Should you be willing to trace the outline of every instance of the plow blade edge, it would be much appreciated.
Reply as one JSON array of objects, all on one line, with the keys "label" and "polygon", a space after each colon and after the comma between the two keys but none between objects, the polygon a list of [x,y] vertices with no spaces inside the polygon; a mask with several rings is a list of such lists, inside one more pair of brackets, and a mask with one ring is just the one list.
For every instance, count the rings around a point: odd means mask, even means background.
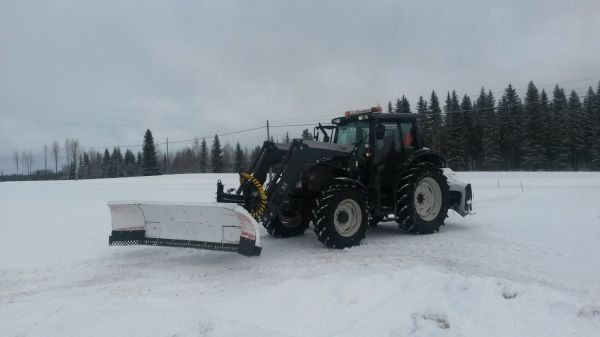
[{"label": "plow blade edge", "polygon": [[212,203],[160,203],[128,201],[124,202],[108,202],[111,214],[112,232],[109,238],[109,245],[145,245],[179,247],[235,252],[248,256],[258,256],[261,252],[258,224],[244,208],[236,204]]}]

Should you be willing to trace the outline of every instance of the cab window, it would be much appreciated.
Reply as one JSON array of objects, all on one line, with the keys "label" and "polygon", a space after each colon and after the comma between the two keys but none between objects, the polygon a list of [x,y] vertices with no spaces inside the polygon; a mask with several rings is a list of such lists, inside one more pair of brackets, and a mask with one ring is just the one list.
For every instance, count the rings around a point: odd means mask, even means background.
[{"label": "cab window", "polygon": [[390,153],[399,152],[401,148],[400,136],[400,132],[398,123],[392,122],[383,123],[385,130],[383,139],[375,139],[375,164],[379,163],[389,157]]},{"label": "cab window", "polygon": [[401,125],[402,138],[402,146],[404,149],[408,149],[415,148],[416,146],[416,140],[414,128],[414,124],[411,122],[403,122],[399,124]]},{"label": "cab window", "polygon": [[338,125],[334,143],[342,145],[355,145],[359,143],[363,144],[369,142],[369,123],[365,121],[358,121],[340,125]]}]

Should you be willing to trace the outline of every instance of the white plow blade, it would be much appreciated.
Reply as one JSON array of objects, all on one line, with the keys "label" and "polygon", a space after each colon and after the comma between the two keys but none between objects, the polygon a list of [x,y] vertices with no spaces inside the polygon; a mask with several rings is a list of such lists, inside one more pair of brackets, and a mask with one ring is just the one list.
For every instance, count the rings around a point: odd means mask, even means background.
[{"label": "white plow blade", "polygon": [[238,252],[246,256],[259,255],[261,251],[258,224],[244,208],[236,204],[222,203],[161,203],[130,201],[124,202],[108,202],[111,213],[112,231],[109,241],[109,245],[152,245],[181,247]]},{"label": "white plow blade", "polygon": [[463,217],[469,214],[472,214],[472,200],[473,196],[472,191],[471,184],[464,183],[457,175],[454,171],[449,168],[444,168],[443,173],[447,179],[447,181],[451,195],[452,196],[459,196],[456,198],[451,198],[451,208],[453,209]]}]

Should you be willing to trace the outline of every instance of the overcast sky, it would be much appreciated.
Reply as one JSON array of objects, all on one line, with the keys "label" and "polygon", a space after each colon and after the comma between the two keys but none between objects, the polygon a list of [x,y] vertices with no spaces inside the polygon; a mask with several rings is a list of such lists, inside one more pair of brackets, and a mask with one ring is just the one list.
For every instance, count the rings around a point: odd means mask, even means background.
[{"label": "overcast sky", "polygon": [[[15,150],[31,150],[35,156],[34,168],[43,168],[43,146],[57,140],[62,144],[66,137],[77,137],[83,145],[140,144],[145,130],[150,128],[158,141],[179,140],[262,125],[268,119],[274,123],[324,121],[349,109],[373,106],[406,94],[414,108],[418,95],[429,95],[433,89],[444,97],[446,91],[456,89],[459,94],[476,95],[481,86],[500,92],[509,82],[521,89],[531,80],[550,89],[552,83],[565,83],[564,88],[583,88],[600,80],[600,0],[544,1],[521,0],[485,1],[146,1],[54,1],[0,0],[0,170],[9,173],[16,171],[11,156]],[[224,137],[229,142],[240,141],[249,146],[263,141],[265,130]],[[278,137],[287,129],[279,128],[271,131]]]}]

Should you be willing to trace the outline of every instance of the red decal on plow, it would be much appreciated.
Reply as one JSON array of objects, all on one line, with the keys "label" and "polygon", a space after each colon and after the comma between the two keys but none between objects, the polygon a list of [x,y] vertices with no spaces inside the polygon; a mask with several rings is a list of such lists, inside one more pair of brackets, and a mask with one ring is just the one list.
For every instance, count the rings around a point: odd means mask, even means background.
[{"label": "red decal on plow", "polygon": [[256,238],[256,234],[254,231],[254,227],[250,221],[244,216],[236,212],[234,212],[234,213],[240,222],[241,236],[251,240],[255,240]]}]

